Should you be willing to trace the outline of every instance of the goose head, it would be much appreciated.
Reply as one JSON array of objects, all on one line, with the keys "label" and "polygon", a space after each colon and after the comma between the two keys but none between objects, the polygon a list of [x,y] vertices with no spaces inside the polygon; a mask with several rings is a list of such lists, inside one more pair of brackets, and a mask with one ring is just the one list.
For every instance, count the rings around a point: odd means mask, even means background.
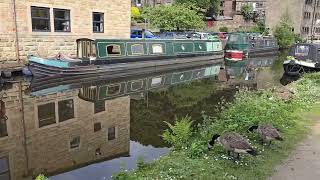
[{"label": "goose head", "polygon": [[251,126],[248,130],[249,132],[253,132],[253,131],[258,129],[258,125],[255,125]]},{"label": "goose head", "polygon": [[211,141],[208,142],[208,148],[210,151],[213,147],[216,139],[217,139],[221,136],[218,134],[214,134],[211,140]]}]

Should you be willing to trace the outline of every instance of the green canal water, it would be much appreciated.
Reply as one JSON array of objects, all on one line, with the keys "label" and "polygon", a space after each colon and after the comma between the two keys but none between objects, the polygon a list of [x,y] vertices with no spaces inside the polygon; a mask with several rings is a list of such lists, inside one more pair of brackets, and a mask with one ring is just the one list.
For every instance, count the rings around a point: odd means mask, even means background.
[{"label": "green canal water", "polygon": [[119,79],[111,79],[80,83],[73,81],[69,84],[50,84],[46,82],[34,85],[34,81],[26,80],[7,80],[1,87],[0,154],[0,179],[18,180],[23,179],[31,179],[40,173],[46,174],[52,180],[98,180],[111,179],[112,173],[118,172],[122,166],[129,170],[135,169],[137,160],[142,158],[145,162],[150,162],[168,153],[170,149],[163,141],[159,135],[167,128],[164,121],[173,123],[175,119],[188,115],[192,117],[196,124],[201,122],[203,113],[212,116],[219,112],[219,104],[223,101],[231,101],[239,88],[258,89],[263,89],[287,83],[291,80],[283,76],[282,64],[285,53],[278,56],[250,59],[248,65],[234,64],[197,67],[186,69],[178,69],[173,71]]}]

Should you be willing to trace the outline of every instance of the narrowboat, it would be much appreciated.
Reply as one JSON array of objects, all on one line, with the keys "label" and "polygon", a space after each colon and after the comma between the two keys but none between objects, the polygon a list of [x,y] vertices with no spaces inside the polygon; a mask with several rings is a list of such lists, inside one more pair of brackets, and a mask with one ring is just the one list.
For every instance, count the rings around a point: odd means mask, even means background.
[{"label": "narrowboat", "polygon": [[225,49],[225,58],[226,62],[235,62],[244,61],[248,59],[264,56],[274,55],[278,53],[279,47],[276,40],[272,37],[266,37],[255,34],[245,33],[232,33],[231,35],[230,33]]},{"label": "narrowboat", "polygon": [[29,64],[29,68],[34,76],[54,76],[58,75],[62,76],[85,75],[96,75],[102,73],[116,74],[129,72],[144,68],[148,68],[155,72],[164,67],[168,66],[175,67],[183,67],[208,64],[219,61],[223,61],[224,54],[221,41],[213,39],[214,40],[172,40],[150,39],[137,40],[137,39],[120,40],[102,39],[93,40],[89,39],[77,39],[77,58],[70,58],[59,53],[55,58],[44,58],[33,56],[28,56]]},{"label": "narrowboat", "polygon": [[158,73],[137,75],[128,77],[116,78],[111,78],[107,76],[99,76],[87,78],[75,77],[64,77],[63,79],[49,78],[50,77],[36,78],[32,79],[29,89],[32,96],[41,96],[74,89],[80,89],[79,96],[83,99],[89,101],[98,101],[110,99],[134,93],[138,93],[150,90],[168,87],[175,84],[183,83],[199,79],[214,77],[218,75],[222,66],[223,65],[215,64],[217,65],[204,66],[189,68],[184,68],[177,70]]},{"label": "narrowboat", "polygon": [[284,61],[283,65],[285,73],[285,74],[294,76],[307,72],[319,71],[320,69],[320,53],[319,55],[320,49],[320,45],[318,44],[306,43],[299,43],[292,46],[289,51],[286,61]]}]

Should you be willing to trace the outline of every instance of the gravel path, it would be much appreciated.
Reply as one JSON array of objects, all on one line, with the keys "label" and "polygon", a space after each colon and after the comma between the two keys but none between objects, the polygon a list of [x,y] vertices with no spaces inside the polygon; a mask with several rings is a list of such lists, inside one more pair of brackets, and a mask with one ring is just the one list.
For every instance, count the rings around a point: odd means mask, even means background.
[{"label": "gravel path", "polygon": [[316,120],[316,123],[312,130],[312,132],[307,139],[300,144],[298,146],[289,157],[289,159],[283,164],[275,168],[274,174],[267,180],[320,180],[320,117],[313,117],[312,119]]}]

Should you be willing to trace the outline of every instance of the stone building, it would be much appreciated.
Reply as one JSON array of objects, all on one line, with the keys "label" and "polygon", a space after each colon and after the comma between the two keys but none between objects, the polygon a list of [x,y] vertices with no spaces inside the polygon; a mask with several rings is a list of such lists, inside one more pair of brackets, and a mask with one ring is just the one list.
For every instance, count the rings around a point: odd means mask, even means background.
[{"label": "stone building", "polygon": [[131,0],[80,0],[76,1],[72,0],[26,0],[22,1],[18,0],[0,0],[0,17],[1,21],[0,32],[0,62],[9,61],[26,60],[28,54],[32,54],[46,57],[56,55],[59,51],[70,56],[75,56],[76,47],[75,40],[78,38],[130,38],[130,16]]},{"label": "stone building", "polygon": [[293,29],[296,34],[300,34],[304,38],[311,38],[312,34],[314,35],[316,39],[320,39],[320,4],[319,0],[269,0],[267,2],[266,25],[272,29],[276,27],[276,26],[281,20],[281,16],[288,16],[293,24]]},{"label": "stone building", "polygon": [[40,173],[44,173],[48,175],[52,175],[63,172],[68,171],[102,161],[122,156],[128,156],[130,149],[130,98],[127,96],[95,103],[83,100],[78,96],[79,90],[73,90],[42,96],[33,97],[21,94],[20,91],[26,88],[14,83],[12,89],[5,91],[7,92],[2,99],[1,113],[5,108],[6,122],[1,117],[0,130],[0,178],[6,180],[29,180]]}]

